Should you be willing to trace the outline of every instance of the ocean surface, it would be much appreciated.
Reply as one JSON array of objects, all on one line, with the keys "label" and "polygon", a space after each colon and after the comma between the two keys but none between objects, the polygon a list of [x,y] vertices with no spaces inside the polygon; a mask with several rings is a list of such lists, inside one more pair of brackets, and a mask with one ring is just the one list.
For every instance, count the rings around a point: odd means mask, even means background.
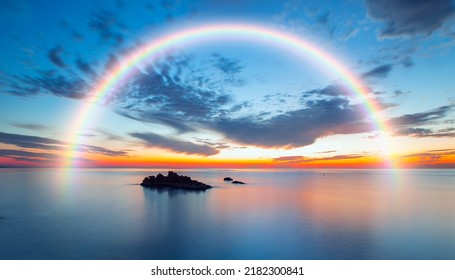
[{"label": "ocean surface", "polygon": [[[200,192],[176,190],[157,190],[145,189],[138,185],[145,176],[158,174],[167,170],[123,169],[83,169],[70,171],[54,169],[4,169],[0,170],[0,259],[274,259],[455,259],[455,170],[199,170],[174,170],[215,187],[209,190]],[[246,182],[246,185],[235,185],[222,181],[227,176]]]}]

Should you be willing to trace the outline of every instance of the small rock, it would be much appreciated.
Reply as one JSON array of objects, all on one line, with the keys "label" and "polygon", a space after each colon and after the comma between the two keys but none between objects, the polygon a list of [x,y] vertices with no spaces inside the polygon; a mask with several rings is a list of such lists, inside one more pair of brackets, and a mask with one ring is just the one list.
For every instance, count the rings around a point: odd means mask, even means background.
[{"label": "small rock", "polygon": [[234,180],[230,177],[226,177],[225,176],[224,181],[232,181]]},{"label": "small rock", "polygon": [[233,181],[230,183],[235,184],[246,184],[244,182],[238,181]]}]

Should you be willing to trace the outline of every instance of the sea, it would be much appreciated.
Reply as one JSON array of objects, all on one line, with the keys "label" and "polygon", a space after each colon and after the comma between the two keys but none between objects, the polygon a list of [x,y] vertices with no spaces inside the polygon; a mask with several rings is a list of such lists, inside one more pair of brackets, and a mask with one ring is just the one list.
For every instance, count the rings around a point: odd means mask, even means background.
[{"label": "sea", "polygon": [[[393,260],[408,259],[412,260],[455,259],[455,169],[401,170],[386,169],[362,170],[277,170],[193,169],[173,171],[213,186],[207,191],[190,191],[170,189],[146,189],[139,184],[146,175],[167,174],[167,169],[25,169],[1,168],[0,173],[0,259],[7,260],[87,260],[157,260],[263,260]],[[246,183],[238,186],[222,180],[227,176]]]}]

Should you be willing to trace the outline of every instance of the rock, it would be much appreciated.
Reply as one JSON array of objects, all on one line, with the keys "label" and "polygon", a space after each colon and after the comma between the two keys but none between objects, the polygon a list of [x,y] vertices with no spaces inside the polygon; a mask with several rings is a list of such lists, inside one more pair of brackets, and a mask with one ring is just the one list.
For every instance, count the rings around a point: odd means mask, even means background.
[{"label": "rock", "polygon": [[233,181],[230,183],[235,184],[246,184],[244,182],[238,181]]},{"label": "rock", "polygon": [[156,177],[154,176],[145,177],[140,185],[146,188],[170,188],[175,189],[196,190],[204,190],[212,188],[212,187],[208,185],[198,181],[194,180],[187,176],[179,175],[173,171],[169,171],[167,176],[163,176],[160,172]]},{"label": "rock", "polygon": [[226,177],[225,176],[224,181],[232,181],[234,180],[230,177]]}]

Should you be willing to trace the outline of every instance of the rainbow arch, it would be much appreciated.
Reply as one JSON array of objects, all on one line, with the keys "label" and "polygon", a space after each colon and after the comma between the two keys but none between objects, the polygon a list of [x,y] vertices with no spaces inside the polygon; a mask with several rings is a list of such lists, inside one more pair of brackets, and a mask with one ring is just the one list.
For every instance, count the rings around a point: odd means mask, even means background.
[{"label": "rainbow arch", "polygon": [[[316,62],[330,72],[338,76],[364,104],[372,119],[377,129],[381,132],[381,139],[387,134],[388,129],[385,123],[381,119],[380,115],[381,107],[368,97],[368,89],[354,74],[337,59],[318,47],[295,35],[267,27],[247,24],[212,24],[186,28],[152,40],[131,52],[119,63],[108,70],[106,76],[88,93],[89,99],[78,111],[70,126],[67,139],[71,139],[72,143],[79,143],[79,133],[93,116],[97,103],[106,98],[115,88],[134,74],[139,64],[152,58],[159,53],[174,46],[189,45],[211,40],[231,38],[246,40],[261,40],[267,43],[289,48]],[[78,152],[78,145],[74,146],[67,158],[66,167],[72,167]]]}]

